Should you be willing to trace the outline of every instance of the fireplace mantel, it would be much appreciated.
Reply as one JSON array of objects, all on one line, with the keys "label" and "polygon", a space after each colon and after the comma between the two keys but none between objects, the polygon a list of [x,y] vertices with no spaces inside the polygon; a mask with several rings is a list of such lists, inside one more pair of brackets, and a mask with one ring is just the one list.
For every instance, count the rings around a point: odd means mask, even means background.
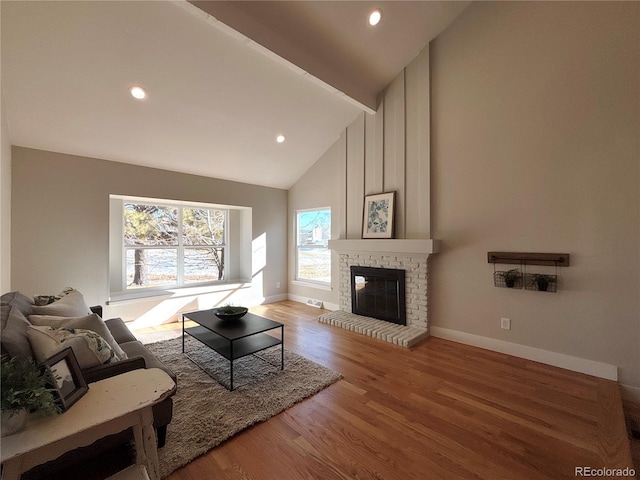
[{"label": "fireplace mantel", "polygon": [[370,253],[386,255],[407,255],[416,256],[423,255],[427,256],[431,254],[439,252],[439,240],[429,239],[337,239],[328,241],[328,248],[339,253],[349,253],[353,252],[364,253]]},{"label": "fireplace mantel", "polygon": [[[328,241],[328,247],[339,256],[338,269],[339,312],[332,312],[331,317],[321,321],[366,334],[400,345],[409,347],[428,335],[428,268],[430,255],[439,252],[439,241],[430,239],[337,239]],[[352,313],[352,286],[351,266],[403,270],[405,275],[405,287],[406,325],[400,325]]]}]

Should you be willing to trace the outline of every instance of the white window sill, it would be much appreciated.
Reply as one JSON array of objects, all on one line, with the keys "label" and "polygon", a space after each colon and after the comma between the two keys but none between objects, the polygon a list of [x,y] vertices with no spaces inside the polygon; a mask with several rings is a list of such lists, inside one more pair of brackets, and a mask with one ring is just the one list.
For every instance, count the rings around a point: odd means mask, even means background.
[{"label": "white window sill", "polygon": [[331,286],[330,285],[322,284],[300,280],[293,280],[291,283],[294,285],[304,286],[326,291],[331,291],[333,290]]},{"label": "white window sill", "polygon": [[200,295],[239,289],[251,288],[251,282],[247,282],[235,281],[237,282],[219,283],[212,285],[187,287],[158,290],[146,290],[127,292],[112,293],[109,300],[107,301],[107,305],[120,304],[126,302],[130,302],[152,298],[164,297],[169,298],[176,298]]}]

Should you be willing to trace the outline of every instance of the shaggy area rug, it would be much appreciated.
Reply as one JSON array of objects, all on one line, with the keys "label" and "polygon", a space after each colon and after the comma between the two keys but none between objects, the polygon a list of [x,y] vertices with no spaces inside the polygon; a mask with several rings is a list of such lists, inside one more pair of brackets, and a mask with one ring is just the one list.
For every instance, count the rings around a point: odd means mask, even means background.
[{"label": "shaggy area rug", "polygon": [[[173,419],[168,428],[166,445],[159,450],[160,473],[163,478],[247,427],[270,418],[306,398],[313,395],[341,378],[340,374],[285,349],[284,370],[280,370],[281,351],[279,346],[259,353],[268,363],[252,355],[234,362],[234,391],[229,391],[182,354],[182,338],[177,338],[148,345],[149,349],[177,374],[178,393],[173,397],[174,405]],[[207,368],[219,379],[229,382],[229,362],[201,343],[189,337],[186,341],[186,350],[189,355]]]}]

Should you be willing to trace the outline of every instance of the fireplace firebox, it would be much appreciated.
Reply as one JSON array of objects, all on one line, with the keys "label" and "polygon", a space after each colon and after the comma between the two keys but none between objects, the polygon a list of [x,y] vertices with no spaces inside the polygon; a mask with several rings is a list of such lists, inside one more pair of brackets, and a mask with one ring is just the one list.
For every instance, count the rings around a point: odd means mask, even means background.
[{"label": "fireplace firebox", "polygon": [[351,266],[351,292],[352,310],[354,314],[366,316],[401,325],[406,325],[405,274],[405,270],[358,266]]}]

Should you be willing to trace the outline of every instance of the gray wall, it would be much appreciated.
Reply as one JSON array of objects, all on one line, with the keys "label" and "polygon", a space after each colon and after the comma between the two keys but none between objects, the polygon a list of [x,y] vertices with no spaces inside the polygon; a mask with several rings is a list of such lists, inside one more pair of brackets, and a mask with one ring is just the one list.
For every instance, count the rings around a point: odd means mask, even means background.
[{"label": "gray wall", "polygon": [[267,299],[276,297],[284,291],[276,289],[276,282],[286,283],[286,220],[287,192],[283,190],[256,186],[83,157],[17,147],[13,147],[12,200],[12,288],[32,294],[57,292],[66,286],[72,286],[81,290],[90,304],[104,304],[109,295],[109,194],[113,194],[244,206],[253,208],[252,237],[266,240],[266,264],[257,266],[254,279],[261,284],[261,295]]},{"label": "gray wall", "polygon": [[[429,320],[432,326],[618,366],[621,381],[633,395],[640,396],[640,156],[638,136],[640,129],[640,29],[640,4],[633,2],[479,2],[473,4],[429,46],[430,68],[425,70],[418,57],[384,93],[378,114],[355,121],[335,147],[346,152],[320,158],[324,179],[313,182],[309,172],[290,192],[289,212],[308,206],[302,199],[320,197],[325,204],[338,204],[341,226],[340,237],[358,238],[361,231],[362,195],[391,189],[399,191],[400,238],[432,238],[442,240],[442,252],[431,257]],[[572,266],[561,270],[558,294],[493,288],[493,267],[486,262],[487,251],[570,252]],[[500,317],[512,318],[512,331],[500,330]],[[430,80],[430,103],[420,95]],[[424,150],[431,152],[429,169],[423,156]],[[337,291],[326,296],[337,303]]]},{"label": "gray wall", "polygon": [[[638,140],[640,129],[640,3],[597,2],[492,2],[473,4],[431,46],[432,102],[432,169],[433,235],[443,240],[443,253],[433,258],[431,302],[433,325],[619,366],[620,382],[640,388],[640,307],[639,303],[640,225],[640,154]],[[572,266],[560,269],[559,292],[554,294],[493,288],[491,278],[493,269],[485,259],[488,251],[569,252]],[[500,317],[511,317],[512,331],[500,330]]]},{"label": "gray wall", "polygon": [[1,84],[0,85],[0,292],[9,291],[11,287],[10,268],[11,243],[10,240],[11,218],[11,147],[8,136],[8,129]]},{"label": "gray wall", "polygon": [[4,110],[4,103],[2,99],[2,93],[0,89],[0,126],[1,130],[0,143],[0,292],[6,292],[11,290],[11,278],[10,274],[11,266],[11,147],[8,136],[8,129],[6,116]]}]

